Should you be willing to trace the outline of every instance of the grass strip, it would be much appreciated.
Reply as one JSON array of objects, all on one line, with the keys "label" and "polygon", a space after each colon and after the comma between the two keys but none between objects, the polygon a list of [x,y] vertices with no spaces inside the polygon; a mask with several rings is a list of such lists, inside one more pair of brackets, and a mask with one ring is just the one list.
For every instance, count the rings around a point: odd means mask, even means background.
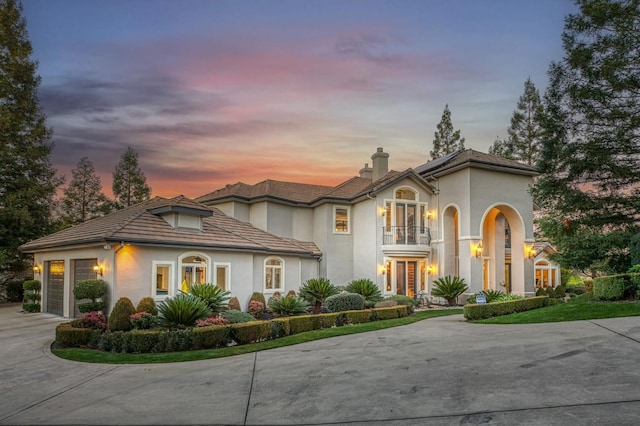
[{"label": "grass strip", "polygon": [[108,352],[82,348],[70,348],[52,349],[52,353],[61,358],[74,361],[92,363],[115,364],[143,364],[180,362],[219,358],[249,353],[288,346],[326,338],[341,336],[385,329],[409,324],[426,319],[447,315],[462,314],[462,309],[443,309],[439,310],[427,310],[419,311],[409,317],[344,326],[306,332],[268,341],[244,345],[204,350],[179,352],[161,353],[127,354]]},{"label": "grass strip", "polygon": [[557,322],[625,317],[632,316],[640,316],[640,301],[602,302],[590,300],[580,300],[578,299],[555,305],[518,313],[476,321],[473,323],[490,324],[523,324]]}]

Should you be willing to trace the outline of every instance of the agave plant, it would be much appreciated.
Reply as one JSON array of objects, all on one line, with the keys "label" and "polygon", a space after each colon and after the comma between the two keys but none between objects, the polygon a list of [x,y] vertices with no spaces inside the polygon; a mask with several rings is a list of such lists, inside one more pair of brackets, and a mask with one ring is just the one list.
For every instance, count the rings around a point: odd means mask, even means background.
[{"label": "agave plant", "polygon": [[271,298],[269,304],[269,308],[272,313],[279,317],[301,315],[307,313],[309,307],[309,303],[301,297],[291,296],[287,296],[279,298]]},{"label": "agave plant", "polygon": [[375,304],[383,299],[380,291],[377,285],[374,284],[371,280],[367,279],[359,279],[351,281],[346,287],[345,290],[350,293],[356,293],[362,295],[365,299],[365,307],[373,307]]},{"label": "agave plant", "polygon": [[316,314],[320,313],[322,308],[322,304],[327,297],[337,294],[338,290],[327,278],[313,278],[305,282],[301,287],[299,291],[299,295],[308,302],[313,305],[313,312]]},{"label": "agave plant", "polygon": [[434,280],[434,286],[431,292],[432,296],[442,297],[445,298],[450,306],[454,306],[457,302],[457,297],[468,290],[468,286],[466,284],[464,279],[456,276],[451,278],[451,275]]},{"label": "agave plant", "polygon": [[210,310],[206,302],[200,298],[188,293],[178,293],[175,297],[167,299],[158,305],[158,310],[159,314],[158,319],[160,324],[166,327],[173,328],[182,328],[194,326],[197,320],[204,319],[209,315]]},{"label": "agave plant", "polygon": [[225,291],[210,283],[198,283],[192,285],[189,290],[189,293],[203,300],[209,308],[212,314],[217,314],[224,310],[226,310],[230,299],[230,292]]}]

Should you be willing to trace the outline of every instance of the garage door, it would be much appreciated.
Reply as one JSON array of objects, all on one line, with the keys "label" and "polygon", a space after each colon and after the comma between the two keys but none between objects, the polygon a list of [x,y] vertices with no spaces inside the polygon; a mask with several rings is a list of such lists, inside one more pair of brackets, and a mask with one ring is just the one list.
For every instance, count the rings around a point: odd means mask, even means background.
[{"label": "garage door", "polygon": [[48,261],[46,269],[47,273],[46,304],[46,312],[58,315],[63,316],[64,284],[64,260],[58,261]]},{"label": "garage door", "polygon": [[[77,259],[73,261],[74,266],[73,285],[72,290],[78,282],[85,280],[92,279],[96,279],[98,274],[93,270],[93,266],[97,264],[97,259],[93,258],[94,259]],[[74,300],[74,315],[76,318],[82,316],[82,315],[78,309],[78,305],[84,303],[91,301],[87,299],[83,300]]]}]

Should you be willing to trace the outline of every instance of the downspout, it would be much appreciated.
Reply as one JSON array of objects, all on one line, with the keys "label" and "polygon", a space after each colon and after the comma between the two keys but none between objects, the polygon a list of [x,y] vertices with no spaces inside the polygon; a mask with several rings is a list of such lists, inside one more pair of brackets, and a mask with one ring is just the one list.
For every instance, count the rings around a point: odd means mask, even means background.
[{"label": "downspout", "polygon": [[117,255],[118,253],[125,245],[124,241],[121,241],[118,247],[114,250],[113,263],[113,282],[111,288],[111,300],[114,305],[115,303],[115,288],[117,280]]}]

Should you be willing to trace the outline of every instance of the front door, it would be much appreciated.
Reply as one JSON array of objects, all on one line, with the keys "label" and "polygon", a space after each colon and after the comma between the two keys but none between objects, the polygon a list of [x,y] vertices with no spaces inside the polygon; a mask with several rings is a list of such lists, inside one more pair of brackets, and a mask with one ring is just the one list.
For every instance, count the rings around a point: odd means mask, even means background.
[{"label": "front door", "polygon": [[414,298],[416,287],[416,279],[417,261],[396,261],[396,294],[401,295],[405,295]]}]

